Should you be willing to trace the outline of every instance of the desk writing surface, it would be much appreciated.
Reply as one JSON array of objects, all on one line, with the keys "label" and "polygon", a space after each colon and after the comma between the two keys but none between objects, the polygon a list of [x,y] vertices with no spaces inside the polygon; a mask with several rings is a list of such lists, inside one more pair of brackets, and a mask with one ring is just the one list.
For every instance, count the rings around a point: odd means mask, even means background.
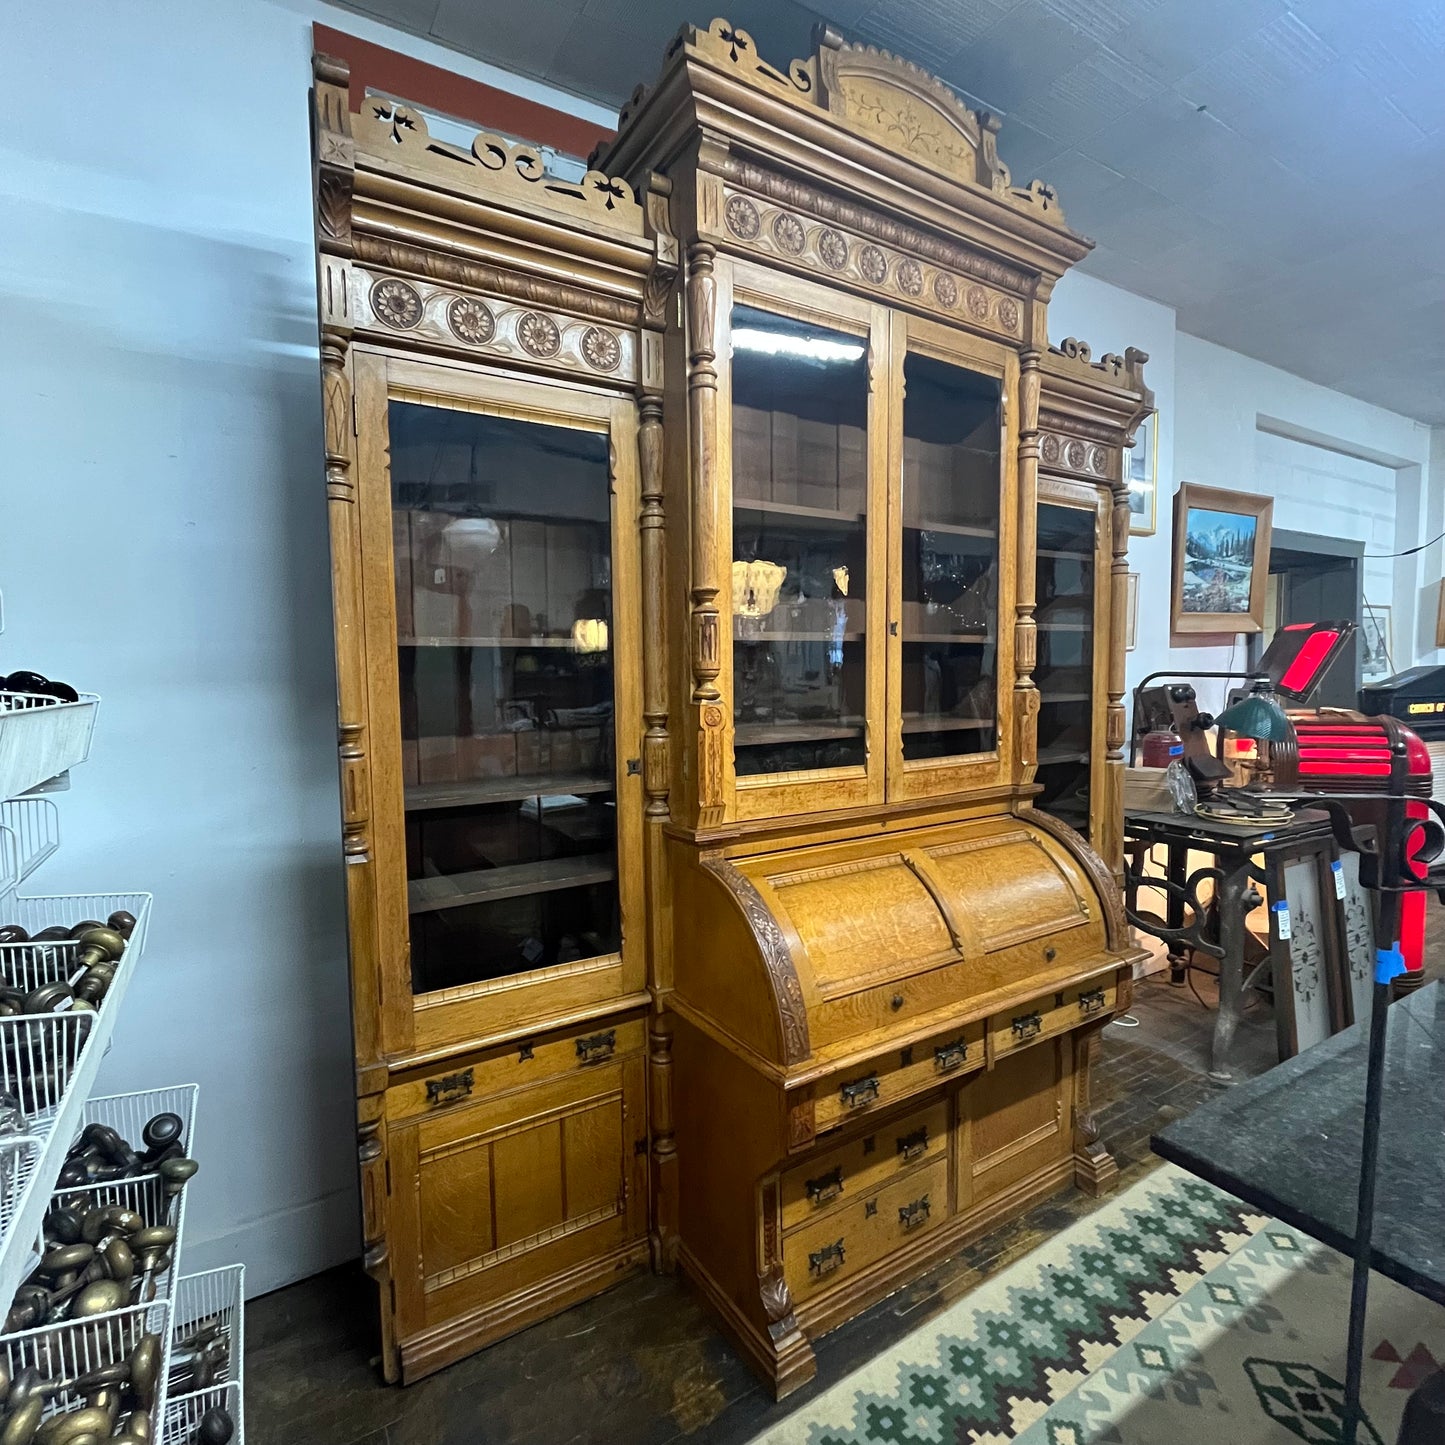
[{"label": "desk writing surface", "polygon": [[[1155,1135],[1151,1143],[1158,1154],[1344,1252],[1353,1251],[1364,1101],[1368,1019],[1251,1080],[1229,1089]],[[1375,1269],[1418,1292],[1445,1304],[1445,984],[1438,980],[1389,1008],[1373,1245]]]}]

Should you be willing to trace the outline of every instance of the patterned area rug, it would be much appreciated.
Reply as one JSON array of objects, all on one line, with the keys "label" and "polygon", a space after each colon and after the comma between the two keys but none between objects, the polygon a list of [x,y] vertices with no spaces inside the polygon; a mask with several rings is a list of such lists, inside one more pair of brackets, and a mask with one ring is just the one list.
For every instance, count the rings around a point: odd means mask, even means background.
[{"label": "patterned area rug", "polygon": [[[1172,1445],[1227,1441],[1232,1445],[1327,1445],[1338,1440],[1350,1267],[1344,1257],[1172,1166],[1165,1166],[975,1291],[754,1442],[758,1445]],[[1376,1274],[1371,1284],[1364,1397],[1368,1419],[1359,1445],[1393,1445],[1407,1393],[1445,1360],[1445,1311]]]}]

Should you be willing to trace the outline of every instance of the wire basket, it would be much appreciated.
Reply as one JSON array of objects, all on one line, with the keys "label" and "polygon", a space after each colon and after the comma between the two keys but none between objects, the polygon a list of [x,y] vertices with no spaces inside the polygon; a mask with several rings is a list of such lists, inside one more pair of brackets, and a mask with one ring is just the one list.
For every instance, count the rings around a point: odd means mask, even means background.
[{"label": "wire basket", "polygon": [[[104,920],[119,909],[130,912],[137,920],[116,968],[127,962],[132,970],[144,949],[152,897],[149,893],[19,895],[4,902],[5,916],[0,921],[18,923],[31,935],[57,925],[68,928],[85,919]],[[27,992],[44,984],[76,978],[79,941],[68,940],[0,944],[0,978],[8,985]]]},{"label": "wire basket", "polygon": [[240,1387],[244,1373],[244,1265],[237,1264],[178,1278],[172,1294],[172,1333],[170,1394],[191,1393],[190,1382],[189,1342],[197,1330],[213,1324],[226,1347],[226,1357],[212,1384],[216,1386],[233,1383]]},{"label": "wire basket", "polygon": [[238,1381],[169,1398],[159,1445],[193,1445],[196,1430],[206,1412],[213,1407],[224,1408],[230,1415],[235,1428],[229,1445],[244,1445],[243,1390]]},{"label": "wire basket", "polygon": [[112,1128],[139,1150],[144,1126],[154,1115],[165,1112],[175,1113],[182,1119],[183,1127],[180,1138],[189,1157],[195,1157],[194,1129],[199,1091],[198,1084],[186,1084],[92,1098],[84,1104],[80,1124],[101,1123]]},{"label": "wire basket", "polygon": [[0,899],[12,891],[59,847],[58,809],[49,799],[38,797],[24,797],[0,802]]},{"label": "wire basket", "polygon": [[160,1355],[154,1403],[148,1413],[156,1436],[165,1417],[166,1383],[169,1371],[170,1331],[170,1301],[159,1301],[154,1304],[131,1306],[96,1318],[58,1323],[0,1337],[0,1348],[12,1379],[26,1368],[35,1368],[45,1381],[54,1382],[54,1388],[47,1388],[46,1417],[84,1407],[87,1401],[73,1386],[87,1372],[124,1360],[147,1333],[158,1336]]},{"label": "wire basket", "polygon": [[28,792],[88,758],[99,700],[95,694],[82,694],[77,702],[69,703],[47,696],[0,691],[0,798],[10,798]]}]

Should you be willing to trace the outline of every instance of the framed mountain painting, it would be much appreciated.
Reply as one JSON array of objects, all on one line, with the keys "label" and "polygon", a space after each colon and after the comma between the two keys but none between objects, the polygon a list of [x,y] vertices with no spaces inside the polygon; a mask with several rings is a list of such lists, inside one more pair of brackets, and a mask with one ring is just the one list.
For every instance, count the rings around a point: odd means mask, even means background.
[{"label": "framed mountain painting", "polygon": [[1174,497],[1173,577],[1171,628],[1175,634],[1205,633],[1218,634],[1258,632],[1263,630],[1270,550],[1272,498],[1184,482]]}]

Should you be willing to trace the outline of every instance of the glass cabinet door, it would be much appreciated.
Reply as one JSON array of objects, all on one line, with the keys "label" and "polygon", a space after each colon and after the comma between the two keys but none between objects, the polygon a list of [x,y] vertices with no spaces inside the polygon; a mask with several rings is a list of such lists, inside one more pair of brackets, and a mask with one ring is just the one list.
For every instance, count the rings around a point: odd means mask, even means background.
[{"label": "glass cabinet door", "polygon": [[1088,836],[1092,775],[1096,751],[1096,638],[1105,635],[1107,621],[1098,614],[1105,601],[1099,555],[1104,523],[1097,494],[1081,487],[1078,499],[1067,501],[1043,482],[1038,510],[1036,589],[1037,661],[1033,674],[1040,693],[1037,783],[1043,786],[1035,805]]},{"label": "glass cabinet door", "polygon": [[868,337],[739,302],[731,308],[732,562],[730,575],[735,776],[744,799],[751,780],[821,772],[866,788],[868,763],[870,559]]},{"label": "glass cabinet door", "polygon": [[613,566],[607,433],[436,405],[390,400],[388,415],[407,885],[413,992],[420,995],[619,952],[621,931],[618,880],[618,826],[614,737]]},{"label": "glass cabinet door", "polygon": [[1011,636],[1000,613],[1002,563],[1011,542],[1003,505],[1011,479],[1011,451],[1005,425],[1008,364],[949,357],[909,347],[902,357],[895,531],[897,598],[890,631],[896,635],[894,772],[888,785],[891,796],[915,796],[977,783],[999,766],[1001,693],[1013,693]]}]

